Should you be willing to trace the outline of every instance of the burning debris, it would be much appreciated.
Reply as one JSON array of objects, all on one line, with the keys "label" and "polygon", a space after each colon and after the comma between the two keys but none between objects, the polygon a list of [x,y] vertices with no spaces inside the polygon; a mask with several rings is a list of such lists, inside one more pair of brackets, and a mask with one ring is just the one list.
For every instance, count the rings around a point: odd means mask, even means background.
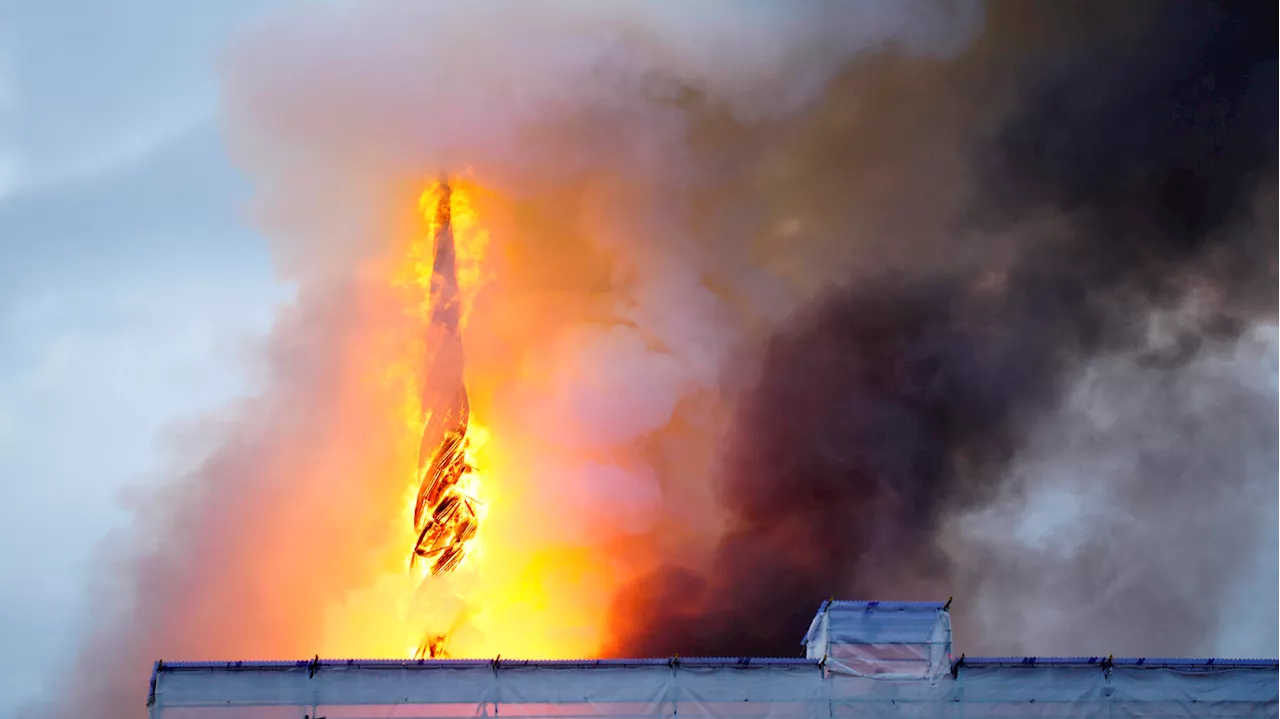
[{"label": "burning debris", "polygon": [[[433,244],[433,258],[430,285],[430,314],[428,322],[428,353],[420,399],[424,414],[424,427],[419,449],[418,470],[419,489],[414,508],[414,522],[417,538],[410,561],[412,567],[420,561],[429,562],[431,575],[445,574],[455,570],[465,557],[467,542],[475,536],[478,526],[478,501],[469,490],[467,480],[474,470],[466,455],[470,414],[469,398],[463,379],[464,358],[460,330],[461,309],[459,300],[452,212],[453,191],[447,179],[442,179],[438,187],[423,198],[430,198],[427,209],[435,209],[430,218]],[[431,656],[437,656],[441,640],[431,640]]]},{"label": "burning debris", "polygon": [[441,634],[437,634],[428,637],[416,651],[414,657],[415,659],[438,658],[443,658],[448,656],[444,647],[449,635]]}]

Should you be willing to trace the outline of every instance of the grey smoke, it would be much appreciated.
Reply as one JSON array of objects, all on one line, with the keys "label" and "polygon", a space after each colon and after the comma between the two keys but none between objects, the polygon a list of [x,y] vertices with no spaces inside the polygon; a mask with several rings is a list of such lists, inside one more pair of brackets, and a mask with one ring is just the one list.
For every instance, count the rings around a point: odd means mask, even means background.
[{"label": "grey smoke", "polygon": [[[299,286],[297,306],[281,319],[271,339],[269,380],[264,392],[209,429],[217,448],[197,467],[142,504],[135,532],[111,544],[90,598],[97,621],[72,669],[82,680],[51,702],[51,716],[138,716],[150,663],[156,659],[308,656],[323,645],[328,610],[370,579],[373,549],[389,542],[403,482],[378,468],[390,463],[397,422],[351,374],[352,364],[385,370],[382,325],[403,312],[364,285],[354,269],[387,249],[424,178],[463,167],[520,209],[492,214],[498,282],[477,304],[468,367],[505,371],[522,361],[545,382],[508,381],[493,392],[494,435],[525,438],[509,445],[550,499],[568,494],[581,503],[577,522],[554,522],[549,514],[526,532],[578,543],[622,540],[649,542],[656,523],[667,523],[673,538],[714,531],[716,522],[701,510],[702,482],[724,420],[718,372],[732,354],[812,294],[821,276],[790,276],[791,249],[769,246],[778,215],[761,203],[761,131],[808,113],[849,58],[890,49],[938,62],[960,51],[982,26],[978,2],[792,3],[423,2],[379,0],[318,5],[276,15],[228,50],[224,101],[230,152],[255,186],[250,211],[271,244],[279,275]],[[669,508],[684,505],[697,519],[684,528]],[[575,431],[552,433],[552,419]]]},{"label": "grey smoke", "polygon": [[[794,226],[826,241],[796,244],[807,269],[844,267],[843,288],[826,293],[763,342],[756,375],[742,389],[715,486],[727,527],[708,559],[672,557],[619,596],[613,652],[644,654],[788,654],[821,597],[936,598],[956,594],[961,644],[993,652],[1205,653],[1226,647],[1266,654],[1276,631],[1276,590],[1252,576],[1275,548],[1275,390],[1223,379],[1212,358],[1238,351],[1274,375],[1274,353],[1239,349],[1240,332],[1275,326],[1276,41],[1258,20],[1261,5],[1206,3],[1045,6],[990,2],[986,33],[958,59],[934,64],[892,54],[854,63],[831,87],[813,125],[824,137],[796,139],[816,155],[792,162]],[[1072,525],[1029,545],[1014,533],[1034,497],[1050,497]],[[1256,587],[1263,612],[1237,611],[1244,585]],[[1102,429],[1087,423],[1110,411],[1123,417]]]},{"label": "grey smoke", "polygon": [[1130,356],[1106,357],[1092,364],[1069,390],[1060,410],[1038,427],[1012,462],[1000,497],[984,507],[958,515],[942,532],[942,541],[954,565],[954,590],[963,600],[962,644],[969,653],[1272,656],[1278,627],[1274,588],[1277,584],[1276,519],[1277,434],[1276,339],[1274,328],[1259,328],[1172,371],[1141,366]]},{"label": "grey smoke", "polygon": [[[1262,409],[1275,409],[1274,388],[1243,378],[1274,372],[1274,340],[1261,352],[1244,333],[1274,323],[1274,41],[1213,3],[1160,4],[900,3],[436,3],[376,0],[279,15],[230,51],[226,98],[232,152],[255,185],[254,209],[285,277],[300,283],[298,309],[275,331],[273,384],[245,410],[203,467],[155,499],[100,592],[105,620],[77,660],[78,682],[53,715],[136,716],[153,659],[309,656],[322,638],[323,596],[341,601],[345,580],[364,580],[366,549],[383,540],[399,486],[374,485],[367,461],[388,454],[391,429],[340,403],[346,347],[378,359],[379,339],[361,333],[396,309],[360,304],[351,269],[383,249],[419,178],[462,165],[519,208],[493,214],[499,283],[476,304],[468,366],[508,370],[517,359],[545,382],[510,381],[494,391],[492,427],[555,496],[579,499],[575,520],[528,528],[570,543],[598,541],[601,526],[649,580],[622,600],[612,650],[622,653],[790,652],[814,607],[827,596],[957,596],[962,641],[991,651],[1070,652],[1112,639],[1116,652],[1218,652],[1275,628],[1240,607],[1275,604],[1274,582],[1255,592],[1257,546],[1274,548],[1275,443]],[[1086,524],[1021,535],[1018,516],[1048,496],[1075,503]],[[1064,627],[1088,620],[1126,632],[1068,634]],[[1148,331],[1151,318],[1174,318],[1170,341]],[[1086,587],[1112,601],[1081,605]],[[1095,472],[1071,472],[1085,453]]]}]

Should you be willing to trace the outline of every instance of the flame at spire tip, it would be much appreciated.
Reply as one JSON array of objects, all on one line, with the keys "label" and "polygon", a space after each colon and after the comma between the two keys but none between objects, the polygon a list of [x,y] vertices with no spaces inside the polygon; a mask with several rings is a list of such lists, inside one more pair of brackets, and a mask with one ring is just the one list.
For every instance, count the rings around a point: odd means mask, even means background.
[{"label": "flame at spire tip", "polygon": [[[429,561],[430,576],[452,573],[467,557],[468,547],[478,532],[481,509],[475,490],[475,466],[469,455],[470,400],[464,381],[465,360],[461,335],[462,314],[453,219],[454,190],[447,176],[442,176],[438,184],[424,193],[421,206],[429,222],[429,234],[432,245],[431,271],[428,284],[427,349],[420,400],[423,416],[423,430],[418,452],[417,475],[418,491],[414,505],[413,520],[417,538],[410,557],[410,568]],[[428,636],[418,649],[418,655],[443,656],[446,636]]]}]

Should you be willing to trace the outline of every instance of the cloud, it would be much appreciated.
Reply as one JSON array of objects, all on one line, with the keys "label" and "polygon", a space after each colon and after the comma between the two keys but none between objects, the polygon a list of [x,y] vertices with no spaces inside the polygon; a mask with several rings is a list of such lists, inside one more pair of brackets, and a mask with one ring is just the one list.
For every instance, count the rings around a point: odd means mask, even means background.
[{"label": "cloud", "polygon": [[204,15],[163,3],[127,2],[106,6],[56,3],[6,3],[0,6],[0,347],[0,472],[10,496],[2,510],[0,565],[11,579],[0,599],[4,632],[16,638],[0,656],[0,715],[41,689],[46,670],[75,648],[84,629],[82,595],[87,577],[94,576],[93,549],[109,531],[131,520],[121,494],[127,486],[154,483],[169,458],[165,445],[176,421],[212,410],[253,387],[250,346],[288,294],[275,283],[259,238],[238,221],[246,188],[227,163],[213,113],[216,90],[213,59],[228,33],[257,3],[219,3]]},{"label": "cloud", "polygon": [[[153,265],[159,273],[139,272],[84,281],[80,287],[32,290],[0,310],[0,334],[7,352],[0,369],[0,474],[5,480],[7,499],[0,513],[5,554],[0,559],[9,581],[0,605],[6,632],[17,638],[0,656],[4,704],[38,691],[48,670],[77,645],[83,629],[81,598],[86,579],[99,570],[90,560],[92,549],[110,529],[126,526],[130,518],[121,494],[129,485],[153,483],[167,466],[163,438],[177,419],[210,412],[251,388],[245,349],[255,333],[263,332],[280,297],[264,267],[247,266],[214,272],[200,266],[201,254],[186,254],[194,273]],[[241,289],[228,294],[229,284]]]},{"label": "cloud", "polygon": [[40,187],[17,188],[0,202],[0,227],[4,228],[7,261],[0,272],[8,285],[33,281],[32,273],[47,282],[51,274],[77,262],[99,262],[103,271],[128,272],[150,257],[162,258],[184,247],[246,244],[242,205],[248,190],[226,160],[220,135],[213,121],[206,121],[141,157],[98,174]]},{"label": "cloud", "polygon": [[0,48],[9,48],[0,61],[0,79],[7,76],[11,111],[7,129],[17,185],[40,185],[94,173],[149,153],[213,114],[216,108],[215,59],[232,31],[275,2],[256,0],[204,3],[198,8],[144,0],[129,0],[103,5],[63,0],[34,3],[8,3],[0,8]]},{"label": "cloud", "polygon": [[[473,637],[489,631],[511,652],[592,652],[614,579],[606,540],[650,528],[666,485],[677,482],[712,434],[717,366],[765,310],[749,306],[760,294],[735,257],[758,226],[727,237],[694,219],[700,197],[725,221],[741,204],[722,196],[715,163],[691,137],[697,123],[725,111],[730,121],[778,120],[803,109],[846,58],[896,43],[921,56],[942,56],[964,43],[982,20],[977,3],[823,3],[804,9],[784,2],[680,4],[638,2],[446,3],[377,0],[327,5],[269,18],[236,43],[226,69],[228,126],[233,156],[254,180],[253,211],[283,276],[299,283],[298,302],[272,333],[270,383],[231,425],[216,426],[224,441],[189,476],[149,503],[102,596],[104,620],[86,643],[78,661],[97,667],[110,655],[112,666],[79,686],[60,708],[122,716],[132,708],[134,680],[156,656],[281,656],[334,648],[341,653],[400,652],[406,636],[395,599],[366,614],[337,612],[378,593],[377,571],[404,573],[396,514],[404,493],[404,411],[395,386],[373,381],[399,360],[415,367],[420,358],[397,355],[398,338],[414,330],[378,269],[395,258],[414,231],[413,203],[425,180],[443,168],[476,180],[481,215],[491,223],[493,283],[478,300],[468,329],[467,366],[476,421],[492,430],[494,504],[486,518],[488,572],[431,585],[460,592],[474,581],[495,603],[478,602]],[[524,529],[523,519],[567,494],[588,525],[566,526],[567,547]],[[552,444],[527,440],[556,424],[572,456],[560,457]],[[742,138],[722,158],[731,162],[751,157],[757,144]],[[280,586],[318,598],[300,609]],[[542,473],[543,484],[521,485],[529,466]],[[335,538],[315,552],[313,536]],[[671,188],[692,189],[672,203]]]}]

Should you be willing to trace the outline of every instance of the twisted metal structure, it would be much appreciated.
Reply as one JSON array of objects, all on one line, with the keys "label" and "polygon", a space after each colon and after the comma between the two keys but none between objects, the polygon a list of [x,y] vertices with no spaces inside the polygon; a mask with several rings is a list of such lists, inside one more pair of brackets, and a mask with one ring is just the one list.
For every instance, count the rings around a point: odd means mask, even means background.
[{"label": "twisted metal structure", "polygon": [[[456,267],[456,251],[452,219],[452,189],[446,177],[441,179],[433,219],[434,241],[426,365],[424,369],[420,400],[424,415],[424,428],[420,444],[417,468],[419,485],[414,511],[414,521],[417,538],[410,560],[412,567],[418,562],[430,562],[431,575],[445,574],[455,570],[465,557],[466,542],[475,536],[478,526],[477,500],[465,491],[462,481],[473,469],[466,459],[467,435],[470,414],[469,399],[463,380],[464,358],[459,322],[461,312]],[[440,641],[431,641],[431,656],[437,655],[434,646]]]}]

